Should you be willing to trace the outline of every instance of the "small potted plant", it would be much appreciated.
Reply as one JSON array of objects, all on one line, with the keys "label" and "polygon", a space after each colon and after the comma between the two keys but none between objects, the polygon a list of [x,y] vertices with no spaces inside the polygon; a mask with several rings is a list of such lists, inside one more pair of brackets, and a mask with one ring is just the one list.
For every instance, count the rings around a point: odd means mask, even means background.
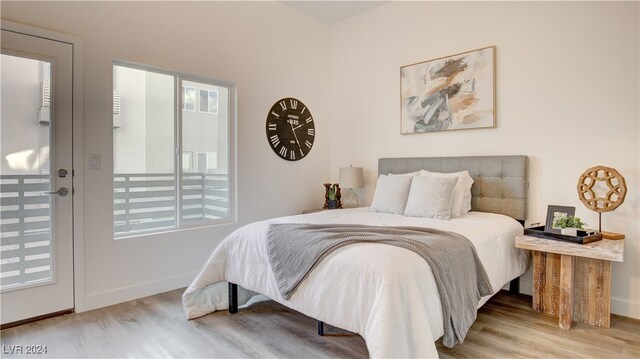
[{"label": "small potted plant", "polygon": [[567,217],[560,218],[553,222],[553,227],[557,227],[561,228],[561,233],[564,235],[577,236],[577,229],[583,229],[585,224],[579,217],[571,216],[565,216]]},{"label": "small potted plant", "polygon": [[330,186],[328,189],[327,196],[327,200],[328,208],[331,209],[336,209],[337,207],[337,189],[334,184],[334,186]]}]

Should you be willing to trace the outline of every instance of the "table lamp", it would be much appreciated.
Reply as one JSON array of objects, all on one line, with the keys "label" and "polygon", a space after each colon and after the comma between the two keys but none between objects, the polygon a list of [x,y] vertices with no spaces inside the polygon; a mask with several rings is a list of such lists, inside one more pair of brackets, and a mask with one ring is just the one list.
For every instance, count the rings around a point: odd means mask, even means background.
[{"label": "table lamp", "polygon": [[350,166],[348,167],[340,168],[339,175],[339,183],[342,188],[347,188],[348,192],[342,202],[345,208],[353,208],[359,206],[359,200],[357,195],[353,189],[356,188],[362,188],[364,185],[363,172],[363,168]]}]

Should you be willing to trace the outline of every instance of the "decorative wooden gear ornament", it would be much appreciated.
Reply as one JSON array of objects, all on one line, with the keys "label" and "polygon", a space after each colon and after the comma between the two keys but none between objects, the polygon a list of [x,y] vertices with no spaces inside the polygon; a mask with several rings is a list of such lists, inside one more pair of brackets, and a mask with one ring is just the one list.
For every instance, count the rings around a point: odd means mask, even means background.
[{"label": "decorative wooden gear ornament", "polygon": [[[578,196],[582,203],[588,208],[599,213],[612,211],[623,203],[627,192],[627,187],[624,177],[615,169],[600,165],[587,169],[580,177],[577,186]],[[599,180],[604,182],[608,188],[607,194],[600,193],[596,194],[594,188]]]}]

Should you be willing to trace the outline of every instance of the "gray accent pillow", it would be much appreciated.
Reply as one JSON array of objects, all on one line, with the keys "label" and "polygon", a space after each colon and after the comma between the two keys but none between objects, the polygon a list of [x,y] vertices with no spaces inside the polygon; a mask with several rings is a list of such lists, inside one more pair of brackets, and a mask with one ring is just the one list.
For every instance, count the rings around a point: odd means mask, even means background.
[{"label": "gray accent pillow", "polygon": [[411,217],[420,217],[446,220],[450,220],[451,214],[453,195],[454,189],[458,181],[458,177],[435,177],[415,176],[413,178],[404,214]]},{"label": "gray accent pillow", "polygon": [[378,179],[374,196],[370,209],[372,211],[397,214],[402,214],[404,213],[410,189],[411,183],[413,177],[409,176],[402,176],[380,175]]}]

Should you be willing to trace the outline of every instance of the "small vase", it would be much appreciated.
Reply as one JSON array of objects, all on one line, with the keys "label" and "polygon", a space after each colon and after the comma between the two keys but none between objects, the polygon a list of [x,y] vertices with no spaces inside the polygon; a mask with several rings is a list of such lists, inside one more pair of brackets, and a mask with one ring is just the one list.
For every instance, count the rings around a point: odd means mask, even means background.
[{"label": "small vase", "polygon": [[337,200],[329,200],[327,202],[328,204],[328,208],[331,209],[336,209],[337,207]]},{"label": "small vase", "polygon": [[569,236],[577,236],[577,228],[562,228],[561,230],[561,234]]}]

